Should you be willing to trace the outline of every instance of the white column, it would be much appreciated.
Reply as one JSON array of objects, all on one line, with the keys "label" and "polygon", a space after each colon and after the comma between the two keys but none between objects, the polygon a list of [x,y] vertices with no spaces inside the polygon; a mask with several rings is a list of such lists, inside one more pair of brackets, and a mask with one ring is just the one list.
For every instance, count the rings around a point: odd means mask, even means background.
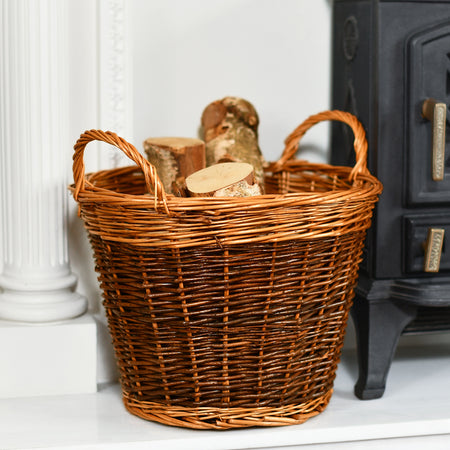
[{"label": "white column", "polygon": [[85,313],[87,301],[74,291],[77,281],[69,266],[67,246],[67,186],[72,144],[68,138],[68,66],[67,5],[65,0],[1,0],[1,79],[0,169],[1,213],[3,248],[3,272],[0,278],[0,318],[28,322],[45,322],[72,318]]},{"label": "white column", "polygon": [[2,369],[0,373],[0,398],[39,395],[84,393],[96,391],[97,338],[95,320],[87,313],[87,300],[75,291],[77,280],[69,264],[67,237],[68,177],[73,151],[73,143],[69,137],[68,28],[69,21],[67,0],[0,0],[0,229],[2,237],[2,260],[0,264],[0,357]]}]

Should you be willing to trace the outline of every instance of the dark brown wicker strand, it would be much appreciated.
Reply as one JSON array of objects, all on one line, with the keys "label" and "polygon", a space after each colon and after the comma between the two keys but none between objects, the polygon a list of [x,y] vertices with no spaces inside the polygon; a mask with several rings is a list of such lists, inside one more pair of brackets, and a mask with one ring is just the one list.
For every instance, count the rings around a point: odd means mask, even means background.
[{"label": "dark brown wicker strand", "polygon": [[[75,182],[71,189],[78,203],[93,249],[111,335],[119,368],[124,404],[131,414],[170,425],[202,429],[225,429],[255,426],[275,426],[301,423],[324,410],[330,400],[366,233],[382,186],[368,171],[366,165],[367,146],[362,127],[354,116],[338,111],[327,111],[310,117],[289,136],[281,159],[266,168],[266,195],[241,198],[182,198],[166,195],[154,169],[131,145],[113,133],[94,130],[84,133],[76,144],[73,169]],[[355,134],[356,165],[351,168],[293,160],[300,139],[310,127],[324,120],[338,120],[348,124]],[[137,166],[101,171],[85,176],[83,158],[86,145],[93,140],[105,141],[121,149]]]}]

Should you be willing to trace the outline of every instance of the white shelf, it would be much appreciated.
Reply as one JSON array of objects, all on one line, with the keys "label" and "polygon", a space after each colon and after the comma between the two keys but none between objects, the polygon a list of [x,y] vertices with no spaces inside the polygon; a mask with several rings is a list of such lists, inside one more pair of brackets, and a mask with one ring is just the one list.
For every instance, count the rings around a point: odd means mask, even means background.
[{"label": "white shelf", "polygon": [[360,401],[352,394],[356,376],[356,360],[353,349],[346,349],[339,367],[332,399],[326,410],[321,414],[301,425],[275,428],[262,428],[222,431],[201,431],[170,427],[146,421],[131,415],[123,407],[119,387],[115,385],[103,385],[96,394],[89,394],[8,399],[0,401],[0,446],[1,450],[37,448],[118,449],[211,450],[296,448],[317,449],[352,449],[356,448],[415,449],[431,448],[435,450],[450,448],[450,346],[447,341],[439,345],[420,347],[401,347],[392,365],[385,394],[380,400]]}]

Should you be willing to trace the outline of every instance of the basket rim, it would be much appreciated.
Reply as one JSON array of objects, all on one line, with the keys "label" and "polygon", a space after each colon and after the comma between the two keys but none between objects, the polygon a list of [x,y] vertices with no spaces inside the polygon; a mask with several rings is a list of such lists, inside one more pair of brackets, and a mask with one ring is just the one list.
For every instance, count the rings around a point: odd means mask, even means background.
[{"label": "basket rim", "polygon": [[[192,210],[201,210],[207,213],[219,209],[230,210],[237,208],[255,209],[282,206],[288,206],[330,204],[335,204],[341,201],[349,202],[366,201],[381,194],[383,187],[381,182],[374,176],[370,174],[359,174],[355,181],[346,188],[337,188],[326,191],[301,191],[289,193],[266,194],[248,197],[180,197],[167,193],[166,200],[170,211],[175,212],[187,209]],[[116,204],[134,206],[139,209],[146,208],[155,208],[155,203],[159,212],[165,213],[162,203],[152,193],[140,194],[129,194],[97,186],[91,180],[103,175],[112,175],[116,172],[122,174],[126,172],[143,174],[138,166],[125,167],[103,170],[86,174],[85,179],[85,189],[79,193],[77,201],[81,203],[87,202],[91,203],[107,201]],[[336,176],[341,180],[348,181],[347,177],[353,168],[349,167],[318,163],[312,163],[296,160],[285,163],[290,167],[295,167],[297,174],[304,172],[313,172],[329,176]],[[74,194],[76,187],[74,183],[69,186],[69,190]],[[268,172],[277,163],[270,163],[266,171]]]},{"label": "basket rim", "polygon": [[[94,201],[93,193],[97,192],[101,196],[103,201],[109,200],[126,199],[136,202],[152,202],[156,211],[164,210],[167,215],[177,214],[180,206],[187,208],[208,208],[208,209],[249,207],[262,202],[267,208],[269,200],[273,202],[296,199],[302,199],[316,204],[336,201],[336,195],[358,197],[363,198],[378,195],[381,191],[381,183],[371,175],[367,167],[367,142],[363,126],[355,116],[347,112],[336,110],[323,112],[310,116],[295,129],[285,140],[285,148],[279,160],[270,164],[270,170],[275,173],[283,172],[287,167],[294,167],[298,170],[299,161],[294,159],[300,140],[307,130],[318,123],[327,120],[335,120],[345,123],[352,129],[354,136],[353,144],[356,157],[356,162],[353,168],[345,168],[323,164],[301,162],[303,170],[329,170],[345,172],[349,182],[353,182],[352,186],[347,189],[336,189],[319,193],[298,191],[292,194],[270,194],[269,197],[264,196],[215,198],[205,202],[205,197],[198,197],[199,200],[193,200],[190,196],[187,200],[171,197],[167,194],[155,168],[134,146],[112,132],[99,130],[89,130],[82,134],[74,146],[73,167],[74,183],[71,188],[75,200],[82,202],[85,198]],[[152,192],[154,196],[135,196],[128,194],[113,193],[106,189],[96,188],[90,181],[93,175],[88,178],[85,173],[84,154],[87,143],[98,140],[105,142],[118,148],[142,170],[148,192]],[[363,189],[364,181],[369,183],[369,189]],[[104,170],[99,172],[105,174]]]}]

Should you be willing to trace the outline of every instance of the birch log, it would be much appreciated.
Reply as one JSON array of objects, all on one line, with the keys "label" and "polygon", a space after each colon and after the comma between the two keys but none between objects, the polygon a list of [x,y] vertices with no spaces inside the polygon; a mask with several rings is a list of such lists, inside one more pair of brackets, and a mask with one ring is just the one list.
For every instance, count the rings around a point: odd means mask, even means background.
[{"label": "birch log", "polygon": [[246,100],[238,97],[226,97],[209,104],[203,111],[201,120],[202,126],[202,138],[206,144],[206,165],[210,166],[214,164],[225,162],[245,162],[253,165],[256,181],[264,193],[264,160],[258,142],[258,132],[259,118],[254,106]]},{"label": "birch log", "polygon": [[205,144],[202,140],[198,139],[183,137],[157,137],[144,140],[144,149],[148,159],[155,167],[163,185],[166,193],[173,194],[180,196],[185,196],[185,179],[191,174],[201,169],[205,168]]}]

